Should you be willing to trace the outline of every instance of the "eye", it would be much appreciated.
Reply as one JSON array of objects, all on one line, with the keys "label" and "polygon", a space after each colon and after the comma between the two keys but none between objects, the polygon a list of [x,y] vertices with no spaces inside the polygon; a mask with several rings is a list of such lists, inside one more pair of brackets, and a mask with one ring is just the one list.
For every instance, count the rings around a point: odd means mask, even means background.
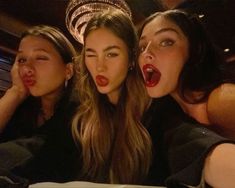
[{"label": "eye", "polygon": [[49,60],[50,59],[46,56],[38,56],[37,55],[36,60],[43,61]]},{"label": "eye", "polygon": [[110,52],[105,55],[108,57],[114,57],[118,56],[118,53],[112,52]]},{"label": "eye", "polygon": [[175,43],[173,40],[169,39],[166,39],[160,42],[160,46],[164,47],[171,46]]},{"label": "eye", "polygon": [[17,57],[17,62],[20,64],[22,64],[26,62],[27,61],[26,58],[20,57],[18,59]]},{"label": "eye", "polygon": [[85,57],[91,58],[92,57],[96,57],[96,55],[91,53],[87,53],[86,52]]},{"label": "eye", "polygon": [[138,47],[138,53],[141,54],[145,51],[146,47],[146,45],[142,45]]}]

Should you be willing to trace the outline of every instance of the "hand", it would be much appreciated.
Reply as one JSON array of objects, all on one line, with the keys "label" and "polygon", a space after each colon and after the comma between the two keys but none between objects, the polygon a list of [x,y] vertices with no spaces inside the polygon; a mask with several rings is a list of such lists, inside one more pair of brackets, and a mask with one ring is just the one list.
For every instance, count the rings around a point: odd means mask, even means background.
[{"label": "hand", "polygon": [[17,62],[16,61],[13,65],[12,69],[11,69],[12,85],[11,89],[13,89],[15,93],[16,91],[20,99],[24,100],[29,94],[29,91],[25,86],[20,76],[19,71],[19,63]]}]

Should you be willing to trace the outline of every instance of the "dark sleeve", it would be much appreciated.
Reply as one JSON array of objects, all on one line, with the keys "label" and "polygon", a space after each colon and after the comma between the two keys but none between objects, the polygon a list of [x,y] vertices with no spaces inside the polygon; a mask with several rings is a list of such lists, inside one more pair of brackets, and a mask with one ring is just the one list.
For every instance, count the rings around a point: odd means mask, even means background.
[{"label": "dark sleeve", "polygon": [[37,107],[37,103],[34,102],[32,98],[33,97],[30,97],[20,105],[16,110],[7,124],[4,130],[0,135],[0,143],[16,139],[24,137],[28,137],[32,136],[34,131],[35,125],[36,114],[38,109]]},{"label": "dark sleeve", "polygon": [[227,139],[220,136],[204,127],[203,127],[198,124],[187,123],[183,123],[176,128],[170,129],[166,134],[166,143],[168,147],[167,157],[168,157],[170,172],[171,176],[167,178],[166,183],[168,187],[174,187],[180,184],[192,185],[193,186],[199,185],[201,178],[205,159],[210,151],[216,146],[222,143],[229,143],[233,142]]},{"label": "dark sleeve", "polygon": [[80,156],[81,152],[80,147],[75,145],[72,135],[71,130],[71,117],[73,114],[73,108],[70,104],[68,108],[62,108],[58,110],[50,121],[48,121],[48,125],[45,129],[41,129],[40,132],[42,134],[46,134],[46,138],[45,142],[38,153],[32,159],[23,165],[19,166],[12,171],[15,175],[26,178],[32,183],[44,181],[49,181],[62,182],[75,180],[80,169],[80,165],[83,163],[80,160]]}]

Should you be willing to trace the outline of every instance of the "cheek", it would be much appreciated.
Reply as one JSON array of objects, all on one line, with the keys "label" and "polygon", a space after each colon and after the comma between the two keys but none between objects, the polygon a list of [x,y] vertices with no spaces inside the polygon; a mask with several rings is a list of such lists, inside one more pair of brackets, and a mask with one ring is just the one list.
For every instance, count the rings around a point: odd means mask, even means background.
[{"label": "cheek", "polygon": [[25,76],[27,71],[27,68],[24,66],[19,66],[19,71],[18,69],[19,75],[21,78]]},{"label": "cheek", "polygon": [[109,75],[113,75],[112,76],[114,80],[118,80],[119,82],[123,82],[127,76],[128,72],[128,62],[127,64],[123,64],[121,67],[120,65],[114,66],[112,67],[112,71],[110,71]]},{"label": "cheek", "polygon": [[117,78],[120,77],[124,78],[123,77],[125,78],[127,76],[128,68],[127,66],[123,67],[125,66],[121,67],[118,68],[120,69],[117,69],[118,67],[115,69],[114,68],[112,72],[115,73],[115,72],[117,73],[112,75],[116,75]]},{"label": "cheek", "polygon": [[86,61],[85,66],[86,68],[91,75],[94,69],[94,67],[91,63],[87,62]]},{"label": "cheek", "polygon": [[175,66],[167,67],[169,68],[162,73],[165,75],[166,84],[169,84],[168,88],[169,87],[173,90],[177,88],[178,86],[178,82],[180,74],[182,70],[183,65],[180,62],[179,64],[175,63]]},{"label": "cheek", "polygon": [[19,67],[19,70],[18,70],[20,77],[24,77],[22,76],[24,75],[22,67]]}]

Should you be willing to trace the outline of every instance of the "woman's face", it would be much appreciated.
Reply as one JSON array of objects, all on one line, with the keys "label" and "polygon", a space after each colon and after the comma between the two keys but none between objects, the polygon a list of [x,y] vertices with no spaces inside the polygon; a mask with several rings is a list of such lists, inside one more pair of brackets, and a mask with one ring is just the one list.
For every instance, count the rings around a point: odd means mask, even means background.
[{"label": "woman's face", "polygon": [[94,81],[99,92],[107,95],[109,99],[113,104],[117,103],[121,87],[127,75],[128,71],[129,59],[128,54],[128,50],[127,46],[124,41],[123,41],[112,32],[108,29],[104,28],[100,28],[90,32],[85,40],[85,62],[86,66],[92,77],[93,81]]},{"label": "woman's face", "polygon": [[31,95],[35,96],[40,97],[51,95],[59,95],[64,86],[65,80],[66,78],[70,78],[72,75],[72,66],[64,63],[62,58],[58,52],[55,48],[50,42],[45,39],[41,37],[31,36],[27,36],[21,40],[18,51],[15,61],[19,63],[19,73],[22,79],[24,84],[29,91]]},{"label": "woman's face", "polygon": [[175,24],[162,16],[159,16],[147,24],[144,28],[139,41],[139,49],[140,53],[138,59],[141,70],[145,80],[145,84],[148,92],[150,96],[154,98],[158,98],[164,96],[168,94],[173,94],[177,91],[178,85],[178,79],[182,69],[188,57],[188,49],[189,47],[187,39],[179,27]]}]

